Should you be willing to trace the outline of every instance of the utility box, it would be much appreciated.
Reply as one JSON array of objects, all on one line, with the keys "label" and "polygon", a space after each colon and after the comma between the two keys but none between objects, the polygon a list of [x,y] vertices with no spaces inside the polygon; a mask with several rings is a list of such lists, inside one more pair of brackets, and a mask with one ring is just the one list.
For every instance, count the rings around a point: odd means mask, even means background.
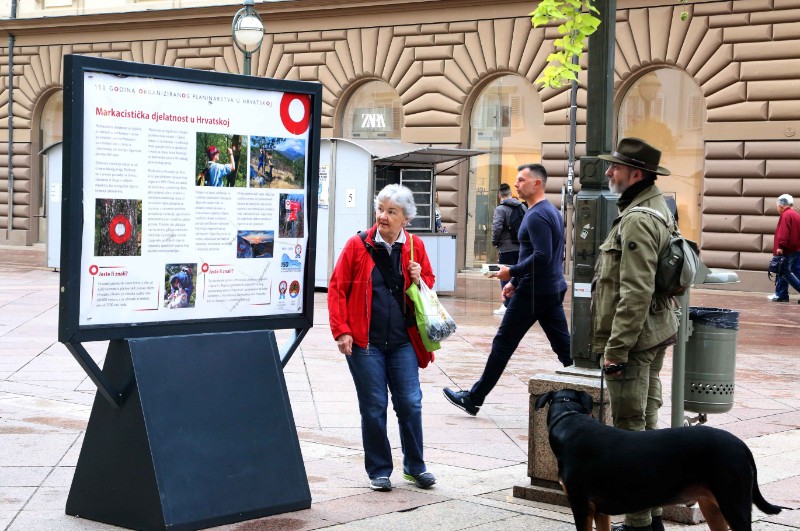
[{"label": "utility box", "polygon": [[[691,324],[691,333],[686,343],[684,409],[702,414],[725,413],[732,408],[734,399],[736,350],[737,350],[739,312],[735,310],[718,308],[689,307],[689,320]],[[712,269],[705,276],[703,284],[738,282],[738,276],[732,271]]]},{"label": "utility box", "polygon": [[315,288],[326,288],[336,262],[347,240],[354,235],[373,226],[375,222],[374,197],[387,184],[402,184],[413,191],[418,214],[406,229],[423,241],[436,278],[434,289],[440,292],[455,291],[456,273],[456,235],[444,232],[435,233],[435,191],[436,165],[444,163],[454,164],[485,152],[472,150],[420,145],[391,140],[366,140],[333,138],[321,140],[320,149],[320,169],[315,280]]}]

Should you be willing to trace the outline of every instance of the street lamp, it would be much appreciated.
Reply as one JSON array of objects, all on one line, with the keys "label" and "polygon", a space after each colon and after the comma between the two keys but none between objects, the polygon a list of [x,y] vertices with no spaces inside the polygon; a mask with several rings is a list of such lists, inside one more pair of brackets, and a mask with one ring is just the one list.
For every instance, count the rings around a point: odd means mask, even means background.
[{"label": "street lamp", "polygon": [[244,75],[251,75],[251,57],[252,53],[258,50],[263,42],[264,28],[261,18],[254,8],[254,0],[244,0],[242,8],[235,14],[232,24],[232,35],[234,43],[239,50],[244,53],[243,68]]}]

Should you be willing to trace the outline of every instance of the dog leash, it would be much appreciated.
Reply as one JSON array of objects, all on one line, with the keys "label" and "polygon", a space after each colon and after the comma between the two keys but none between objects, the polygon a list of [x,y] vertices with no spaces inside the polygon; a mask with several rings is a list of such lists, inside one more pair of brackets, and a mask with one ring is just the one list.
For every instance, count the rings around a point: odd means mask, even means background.
[{"label": "dog leash", "polygon": [[604,402],[604,372],[602,368],[600,368],[601,383],[600,388],[600,393],[599,416],[599,422],[604,425],[604,409],[605,411]]}]

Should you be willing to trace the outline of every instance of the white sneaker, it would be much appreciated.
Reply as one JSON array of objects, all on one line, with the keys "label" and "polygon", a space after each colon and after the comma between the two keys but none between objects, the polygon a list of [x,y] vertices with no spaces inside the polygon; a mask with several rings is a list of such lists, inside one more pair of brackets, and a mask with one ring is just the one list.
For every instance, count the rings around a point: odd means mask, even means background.
[{"label": "white sneaker", "polygon": [[506,307],[503,305],[501,305],[498,309],[494,310],[493,313],[495,315],[501,316],[505,314],[506,310]]}]

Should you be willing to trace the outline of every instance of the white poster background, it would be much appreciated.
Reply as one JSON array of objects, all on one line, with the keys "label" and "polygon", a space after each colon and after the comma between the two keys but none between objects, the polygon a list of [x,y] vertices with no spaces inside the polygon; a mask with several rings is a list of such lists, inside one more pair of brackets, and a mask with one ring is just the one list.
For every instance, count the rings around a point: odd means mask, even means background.
[{"label": "white poster background", "polygon": [[[131,76],[121,77],[88,71],[84,77],[83,219],[79,326],[294,314],[301,314],[304,271],[308,236],[307,183],[310,99],[305,95],[198,84]],[[305,152],[302,188],[197,187],[196,139],[199,132],[247,136],[246,162],[250,165],[250,136],[283,138]],[[141,202],[141,253],[136,256],[95,256],[95,222],[97,199],[118,199]],[[175,267],[184,264],[191,278],[195,304],[187,308],[165,283],[167,266]],[[272,258],[237,258],[237,241],[242,233],[254,241],[273,241]],[[290,199],[299,205],[304,229],[303,235],[287,233],[288,217],[280,215],[281,200],[290,211]],[[110,231],[125,239],[126,227],[120,223]],[[228,153],[220,146],[220,153],[226,162]]]}]

